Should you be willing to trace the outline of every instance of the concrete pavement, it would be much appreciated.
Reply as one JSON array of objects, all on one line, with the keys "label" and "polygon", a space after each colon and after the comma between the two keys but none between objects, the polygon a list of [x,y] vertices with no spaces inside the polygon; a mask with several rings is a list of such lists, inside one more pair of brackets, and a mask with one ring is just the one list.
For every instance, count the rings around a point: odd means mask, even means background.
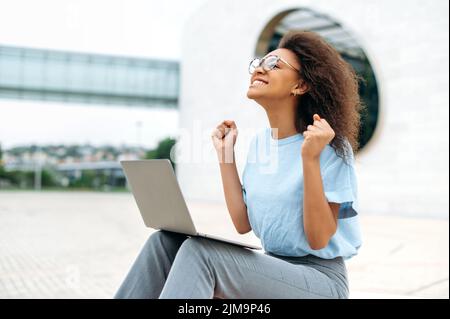
[{"label": "concrete pavement", "polygon": [[[146,239],[152,231],[144,226],[132,195],[128,193],[64,192],[19,192],[1,191],[0,196],[0,298],[111,298]],[[364,215],[361,211],[361,224],[364,242],[359,254],[347,262],[352,298],[402,298],[406,297],[449,298],[449,220]],[[188,205],[200,230],[259,244],[258,239],[251,234],[241,235],[234,232],[224,204],[190,201]]]}]

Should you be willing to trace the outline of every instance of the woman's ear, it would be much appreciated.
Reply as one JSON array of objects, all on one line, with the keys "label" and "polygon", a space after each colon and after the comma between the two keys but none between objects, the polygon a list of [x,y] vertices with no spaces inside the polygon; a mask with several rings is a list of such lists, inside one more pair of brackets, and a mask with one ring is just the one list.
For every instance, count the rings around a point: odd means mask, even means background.
[{"label": "woman's ear", "polygon": [[308,84],[304,81],[303,80],[299,80],[299,83],[296,84],[291,94],[295,96],[302,95],[308,92],[309,88]]},{"label": "woman's ear", "polygon": [[299,80],[299,84],[297,86],[298,94],[301,95],[302,95],[308,92],[309,91],[309,87],[307,83],[303,80]]}]

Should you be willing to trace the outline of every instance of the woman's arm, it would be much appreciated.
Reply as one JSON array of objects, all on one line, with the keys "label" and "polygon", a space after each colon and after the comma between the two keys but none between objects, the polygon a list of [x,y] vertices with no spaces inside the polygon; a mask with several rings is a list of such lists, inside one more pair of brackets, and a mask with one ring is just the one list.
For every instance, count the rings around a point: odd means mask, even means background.
[{"label": "woman's arm", "polygon": [[317,250],[326,247],[331,237],[333,236],[337,229],[337,218],[340,204],[334,203],[328,203],[324,193],[320,169],[320,161],[316,159],[303,158],[303,168],[304,184],[303,217],[305,233],[311,248]]},{"label": "woman's arm", "polygon": [[220,162],[220,170],[222,178],[223,189],[228,210],[234,225],[238,233],[243,234],[248,233],[252,229],[250,225],[247,213],[247,208],[245,203],[243,199],[242,190],[242,186],[240,182],[235,162],[233,159],[233,163],[226,163]]},{"label": "woman's arm", "polygon": [[313,125],[308,125],[307,130],[303,134],[305,138],[302,147],[302,157],[304,184],[303,201],[303,217],[305,234],[311,248],[317,250],[326,247],[330,239],[337,230],[337,220],[340,204],[332,203],[328,203],[324,193],[320,168],[320,154],[323,149],[336,135],[325,119],[321,119],[318,114],[314,114],[313,119]]},{"label": "woman's arm", "polygon": [[251,229],[247,213],[247,208],[242,196],[242,186],[238,174],[235,161],[234,150],[234,146],[237,136],[237,129],[235,123],[232,121],[223,121],[214,131],[212,136],[214,145],[218,156],[223,187],[227,207],[233,223],[238,233],[243,234],[248,233]]}]

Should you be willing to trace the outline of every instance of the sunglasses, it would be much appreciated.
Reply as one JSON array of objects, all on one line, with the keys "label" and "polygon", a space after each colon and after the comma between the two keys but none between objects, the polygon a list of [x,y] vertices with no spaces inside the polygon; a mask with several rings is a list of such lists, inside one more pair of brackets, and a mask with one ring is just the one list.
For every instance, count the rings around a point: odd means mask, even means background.
[{"label": "sunglasses", "polygon": [[294,70],[298,72],[299,72],[299,70],[291,65],[291,64],[282,58],[276,55],[270,55],[260,59],[262,58],[256,58],[251,61],[249,65],[249,69],[248,70],[250,74],[253,74],[258,67],[262,66],[262,67],[265,71],[269,71],[275,69],[273,68],[277,67],[277,63],[280,61],[284,63]]}]

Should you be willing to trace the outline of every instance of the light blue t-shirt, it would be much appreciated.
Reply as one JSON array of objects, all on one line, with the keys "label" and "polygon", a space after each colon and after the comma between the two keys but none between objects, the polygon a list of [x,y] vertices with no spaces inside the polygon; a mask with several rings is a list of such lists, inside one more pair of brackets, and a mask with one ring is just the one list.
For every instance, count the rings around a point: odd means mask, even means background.
[{"label": "light blue t-shirt", "polygon": [[359,224],[357,193],[357,182],[354,167],[354,156],[350,145],[347,140],[350,158],[349,164],[336,154],[333,148],[328,143],[320,154],[320,168],[325,196],[329,202],[341,203],[338,218],[338,225],[337,230],[330,240],[327,246],[319,250],[312,250],[305,236],[303,220],[303,173],[301,153],[301,146],[305,137],[300,133],[281,139],[273,139],[271,128],[267,128],[255,135],[251,142],[243,174],[243,184],[242,188],[244,200],[246,204],[250,223],[255,234],[260,240],[265,251],[284,256],[302,256],[310,254],[327,259],[332,259],[339,256],[348,259],[355,255],[362,243]]}]

